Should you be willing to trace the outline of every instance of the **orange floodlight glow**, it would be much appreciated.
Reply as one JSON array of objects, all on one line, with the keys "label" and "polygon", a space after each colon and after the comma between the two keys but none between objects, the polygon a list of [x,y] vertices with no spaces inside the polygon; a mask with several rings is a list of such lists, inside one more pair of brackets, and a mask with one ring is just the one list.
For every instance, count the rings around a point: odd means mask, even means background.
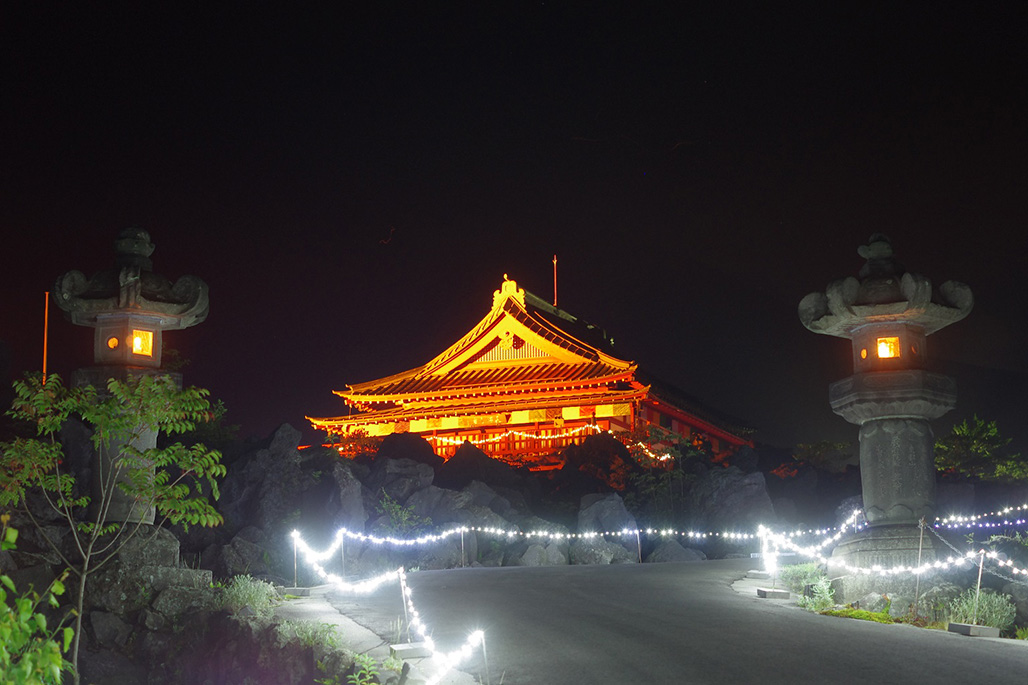
[{"label": "orange floodlight glow", "polygon": [[137,355],[149,357],[153,356],[153,332],[142,330],[132,330],[132,352]]},{"label": "orange floodlight glow", "polygon": [[109,349],[116,349],[119,345],[119,340],[116,336],[112,336],[107,339],[106,343]]},{"label": "orange floodlight glow", "polygon": [[898,337],[885,337],[877,339],[877,353],[879,358],[896,358],[900,356],[900,345]]}]

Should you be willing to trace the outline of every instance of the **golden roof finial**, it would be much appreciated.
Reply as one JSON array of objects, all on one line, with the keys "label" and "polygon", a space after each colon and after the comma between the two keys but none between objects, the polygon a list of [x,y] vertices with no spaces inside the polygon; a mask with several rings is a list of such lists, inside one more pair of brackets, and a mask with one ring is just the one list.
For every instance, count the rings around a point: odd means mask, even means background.
[{"label": "golden roof finial", "polygon": [[499,308],[507,298],[514,298],[523,308],[525,305],[525,292],[523,288],[518,288],[516,281],[509,279],[505,272],[503,282],[499,290],[494,291],[493,298],[493,309]]}]

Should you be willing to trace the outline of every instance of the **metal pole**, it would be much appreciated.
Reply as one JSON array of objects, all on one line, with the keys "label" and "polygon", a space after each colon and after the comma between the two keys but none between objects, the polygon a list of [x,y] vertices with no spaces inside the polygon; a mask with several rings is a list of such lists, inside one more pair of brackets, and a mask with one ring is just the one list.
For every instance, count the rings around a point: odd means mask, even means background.
[{"label": "metal pole", "polygon": [[977,613],[980,594],[980,588],[985,555],[985,550],[984,548],[979,551],[981,555],[975,600],[973,621],[971,622],[975,625],[977,625]]},{"label": "metal pole", "polygon": [[916,576],[915,583],[915,594],[913,608],[914,618],[917,619],[918,615],[919,584],[920,578],[920,570],[922,559],[923,539],[924,529],[927,521],[922,517],[919,522],[920,537],[919,538],[919,548],[917,565],[919,570]]},{"label": "metal pole", "polygon": [[408,591],[406,583],[405,576],[403,569],[402,568],[397,570],[401,592],[401,597],[404,615],[404,621],[406,629],[408,643],[411,643],[410,630],[410,623],[407,605],[407,595]]},{"label": "metal pole", "polygon": [[340,577],[345,579],[345,530],[341,537],[340,542],[341,564],[341,572]]},{"label": "metal pole", "polygon": [[297,541],[295,537],[293,538],[294,554],[294,582],[293,586],[294,588],[298,587],[297,570]]},{"label": "metal pole", "polygon": [[556,309],[558,300],[557,299],[557,256],[556,253],[553,257],[553,270],[554,292],[553,305]]},{"label": "metal pole", "polygon": [[49,291],[45,291],[44,324],[43,359],[42,357],[42,384],[45,386],[47,374],[48,330],[48,322],[49,318],[48,314],[49,308]]},{"label": "metal pole", "polygon": [[637,541],[637,547],[639,563],[642,563],[640,532],[637,528],[635,532]]},{"label": "metal pole", "polygon": [[486,644],[485,637],[483,633],[482,641],[482,645],[484,665],[485,669],[486,681],[486,685],[491,685]]},{"label": "metal pole", "polygon": [[461,539],[461,567],[464,568],[465,566],[465,545],[464,530],[462,527],[460,531]]}]

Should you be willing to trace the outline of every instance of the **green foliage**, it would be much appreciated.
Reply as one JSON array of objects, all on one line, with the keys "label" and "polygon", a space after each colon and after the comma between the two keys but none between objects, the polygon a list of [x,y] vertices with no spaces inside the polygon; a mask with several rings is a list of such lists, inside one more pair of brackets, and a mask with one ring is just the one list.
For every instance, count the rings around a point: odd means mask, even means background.
[{"label": "green foliage", "polygon": [[886,611],[880,612],[871,612],[866,610],[856,609],[849,607],[838,609],[826,609],[819,612],[824,615],[870,621],[886,624],[896,623]]},{"label": "green foliage", "polygon": [[935,444],[935,461],[937,469],[943,473],[960,475],[984,481],[1014,482],[1028,480],[1028,461],[1020,455],[1009,450],[1011,439],[1002,437],[996,421],[986,421],[975,415],[970,421],[966,420],[954,426],[950,434],[939,438]]},{"label": "green foliage", "polygon": [[804,563],[802,564],[792,564],[779,567],[777,574],[777,578],[793,592],[802,593],[807,585],[811,585],[826,576],[816,563]]},{"label": "green foliage", "polygon": [[811,596],[804,596],[799,599],[798,604],[805,609],[816,612],[822,612],[834,606],[834,591],[829,580],[826,576],[822,575],[811,584]]},{"label": "green foliage", "polygon": [[221,602],[221,607],[233,614],[238,615],[245,609],[249,610],[256,619],[263,620],[270,618],[276,605],[280,602],[277,590],[270,583],[256,579],[248,575],[240,575],[232,578],[222,593]]},{"label": "green foliage", "polygon": [[976,616],[975,609],[976,588],[970,588],[950,602],[947,609],[947,620],[950,622],[972,624],[995,627],[1003,631],[1009,630],[1013,625],[1016,615],[1016,607],[1008,595],[994,593],[989,590],[982,590],[978,598]]},{"label": "green foliage", "polygon": [[371,685],[376,682],[378,674],[377,666],[375,660],[367,654],[356,654],[354,662],[354,672],[346,677],[348,685]]},{"label": "green foliage", "polygon": [[375,510],[389,518],[385,528],[396,534],[405,534],[420,531],[432,525],[431,518],[418,516],[414,512],[413,507],[401,505],[383,490],[380,494],[380,498]]},{"label": "green foliage", "polygon": [[836,442],[825,440],[814,443],[803,443],[797,444],[792,456],[796,461],[805,463],[817,469],[833,473],[843,473],[848,465],[856,463],[851,451],[851,444],[846,442]]},{"label": "green foliage", "polygon": [[1015,638],[1021,640],[1028,640],[1028,627],[1018,627],[1015,631]]},{"label": "green foliage", "polygon": [[[192,388],[179,390],[170,376],[147,376],[127,382],[111,379],[104,394],[92,387],[66,388],[57,374],[48,377],[45,386],[37,376],[14,382],[15,396],[9,416],[35,424],[37,438],[18,438],[2,445],[4,459],[0,472],[0,506],[25,503],[26,494],[35,489],[45,494],[51,505],[71,523],[79,519],[83,509],[93,503],[103,512],[105,502],[95,502],[63,467],[63,451],[57,435],[71,416],[78,416],[93,431],[92,442],[98,453],[111,449],[112,444],[124,443],[109,472],[102,475],[106,501],[116,488],[134,500],[142,511],[154,506],[161,517],[173,523],[212,526],[222,524],[222,517],[207,500],[206,491],[215,499],[219,498],[218,481],[227,471],[220,461],[220,454],[198,443],[188,448],[177,442],[162,449],[139,450],[130,445],[149,430],[178,435],[190,430],[208,414],[207,390]],[[74,525],[80,533],[99,536],[119,531],[122,526],[101,521]]]},{"label": "green foliage", "polygon": [[[351,674],[346,677],[346,684],[351,685],[372,685],[377,682],[378,672],[376,662],[373,658],[365,654],[355,654],[354,661]],[[316,678],[314,682],[320,685],[340,685],[339,675],[333,674],[328,674],[328,665],[321,661],[317,661],[316,666],[319,671],[327,675],[322,678]]]},{"label": "green foliage", "polygon": [[280,638],[285,642],[296,642],[306,648],[320,647],[328,649],[337,649],[340,645],[339,636],[335,625],[328,623],[320,623],[308,620],[295,621],[287,620],[276,626],[276,630]]},{"label": "green foliage", "polygon": [[666,429],[652,424],[619,436],[641,469],[628,475],[628,485],[624,491],[624,499],[627,510],[657,525],[674,527],[682,524],[686,509],[685,501],[690,487],[697,478],[689,469],[696,463],[708,463],[711,457],[699,446]]},{"label": "green foliage", "polygon": [[[45,615],[38,610],[41,604],[56,608],[59,604],[57,598],[65,592],[63,581],[68,577],[67,572],[53,581],[42,596],[33,591],[18,595],[15,584],[9,576],[0,574],[0,682],[13,685],[60,685],[64,672],[71,672],[72,666],[62,655],[68,651],[73,638],[73,629],[59,624],[50,629]],[[8,527],[9,515],[0,516],[0,546],[3,550],[14,549],[18,530]]]},{"label": "green foliage", "polygon": [[[178,443],[159,448],[137,449],[151,432],[182,435],[208,416],[208,391],[196,388],[178,389],[169,375],[144,376],[124,382],[111,379],[103,392],[92,386],[67,388],[56,373],[44,381],[37,375],[13,383],[15,396],[7,415],[34,429],[35,437],[19,437],[1,444],[3,458],[0,462],[0,506],[17,505],[31,515],[27,498],[38,495],[63,518],[79,563],[75,563],[50,538],[35,518],[31,518],[53,550],[79,578],[76,595],[75,634],[71,652],[73,666],[77,666],[84,594],[88,577],[115,556],[129,539],[140,530],[142,514],[153,508],[158,514],[158,523],[210,526],[222,524],[222,518],[208,499],[219,497],[218,480],[226,474],[220,454],[198,443],[188,447]],[[92,445],[99,456],[93,472],[100,490],[95,501],[64,464],[63,448],[58,439],[63,425],[76,416],[92,431]],[[114,496],[119,490],[132,505],[128,525],[107,519]],[[86,516],[91,504],[96,520]]]}]

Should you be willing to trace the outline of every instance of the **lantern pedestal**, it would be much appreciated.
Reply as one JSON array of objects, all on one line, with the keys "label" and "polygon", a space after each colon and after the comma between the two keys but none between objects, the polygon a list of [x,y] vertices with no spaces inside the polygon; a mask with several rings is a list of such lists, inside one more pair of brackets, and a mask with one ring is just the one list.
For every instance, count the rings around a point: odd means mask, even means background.
[{"label": "lantern pedestal", "polygon": [[933,573],[922,574],[920,584],[912,573],[900,573],[893,575],[870,574],[855,572],[852,568],[869,569],[894,569],[898,567],[914,568],[920,565],[930,564],[940,557],[935,538],[925,530],[923,535],[917,525],[882,525],[858,531],[845,538],[835,549],[828,563],[828,576],[832,578],[836,603],[853,603],[872,593],[887,594],[896,608],[905,612],[914,601],[916,592],[924,593],[931,585]]},{"label": "lantern pedestal", "polygon": [[[92,502],[90,516],[96,521],[100,512],[95,508],[106,499],[109,504],[104,520],[111,521],[153,524],[155,520],[155,511],[153,507],[141,508],[126,494],[117,487],[117,482],[129,482],[129,474],[125,470],[112,481],[109,476],[118,468],[120,457],[126,446],[141,451],[156,448],[157,432],[152,430],[141,431],[135,439],[130,441],[113,439],[94,456],[90,485]],[[181,374],[164,372],[158,369],[139,367],[110,366],[106,367],[88,367],[75,370],[72,377],[73,384],[78,387],[93,386],[103,394],[109,380],[113,379],[123,382],[153,375],[166,375],[172,377],[177,387],[181,388],[182,381]],[[104,496],[109,491],[109,497]]]}]

